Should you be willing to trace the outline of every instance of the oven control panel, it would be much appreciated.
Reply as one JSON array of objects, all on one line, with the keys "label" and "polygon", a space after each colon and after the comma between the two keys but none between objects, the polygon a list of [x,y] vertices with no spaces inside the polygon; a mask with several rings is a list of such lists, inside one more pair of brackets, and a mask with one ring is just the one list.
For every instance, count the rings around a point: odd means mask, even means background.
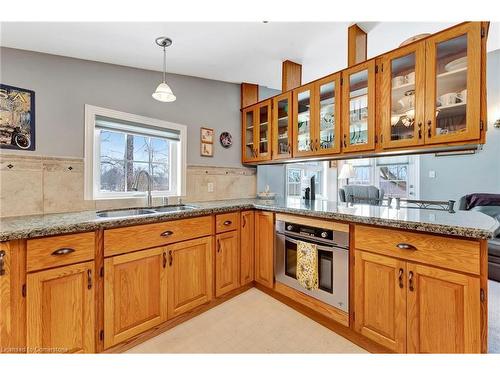
[{"label": "oven control panel", "polygon": [[309,238],[314,239],[320,242],[343,247],[349,247],[349,233],[338,231],[330,229],[314,227],[290,222],[277,222],[276,227],[278,232],[284,232],[284,234],[295,235],[303,239]]}]

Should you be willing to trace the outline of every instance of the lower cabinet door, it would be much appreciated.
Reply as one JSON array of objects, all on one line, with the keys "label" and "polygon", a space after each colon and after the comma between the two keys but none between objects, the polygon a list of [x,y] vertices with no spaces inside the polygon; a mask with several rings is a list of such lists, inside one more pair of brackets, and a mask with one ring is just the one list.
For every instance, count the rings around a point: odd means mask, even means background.
[{"label": "lower cabinet door", "polygon": [[261,212],[259,211],[255,213],[255,281],[269,288],[273,288],[274,284],[274,214],[270,212]]},{"label": "lower cabinet door", "polygon": [[254,253],[255,238],[254,240],[255,232],[255,215],[254,211],[245,211],[241,213],[240,245],[240,284],[243,285],[253,282],[254,278]]},{"label": "lower cabinet door", "polygon": [[167,320],[167,279],[166,275],[167,259],[166,249],[162,247],[106,258],[104,264],[105,269],[104,296],[104,345],[106,349],[149,329]]},{"label": "lower cabinet door", "polygon": [[168,278],[168,316],[171,318],[191,310],[196,307],[210,301],[212,297],[212,237],[205,237],[197,239],[186,241],[167,246],[168,258],[168,268],[167,272]]},{"label": "lower cabinet door", "polygon": [[478,277],[471,276],[426,266],[408,263],[408,353],[480,353],[481,349],[480,318],[480,282]]},{"label": "lower cabinet door", "polygon": [[239,240],[238,231],[232,231],[216,235],[215,266],[215,290],[216,298],[235,289],[239,286]]},{"label": "lower cabinet door", "polygon": [[406,353],[406,262],[397,259],[356,250],[355,255],[355,330],[363,335],[395,352]]},{"label": "lower cabinet door", "polygon": [[33,273],[27,275],[27,352],[66,353],[91,353],[95,351],[95,341],[94,276],[94,262],[86,262]]}]

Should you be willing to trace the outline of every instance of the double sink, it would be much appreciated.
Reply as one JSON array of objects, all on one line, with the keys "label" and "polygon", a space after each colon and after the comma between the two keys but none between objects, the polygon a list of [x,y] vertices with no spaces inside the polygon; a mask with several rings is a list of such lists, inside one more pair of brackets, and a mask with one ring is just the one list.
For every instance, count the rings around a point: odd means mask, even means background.
[{"label": "double sink", "polygon": [[160,213],[177,212],[195,209],[198,207],[181,204],[179,205],[173,205],[165,206],[150,208],[126,209],[100,211],[96,213],[97,216],[103,218],[116,218],[136,216],[156,214]]}]

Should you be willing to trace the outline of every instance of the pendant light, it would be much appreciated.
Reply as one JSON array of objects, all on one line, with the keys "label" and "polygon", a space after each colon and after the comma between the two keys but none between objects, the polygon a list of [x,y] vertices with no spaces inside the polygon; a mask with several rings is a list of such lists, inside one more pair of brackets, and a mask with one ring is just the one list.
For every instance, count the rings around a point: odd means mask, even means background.
[{"label": "pendant light", "polygon": [[176,100],[176,96],[173,93],[171,89],[166,82],[166,48],[172,44],[172,40],[167,37],[158,37],[155,41],[157,45],[163,48],[164,55],[163,58],[163,81],[157,87],[155,91],[152,95],[153,98],[159,101],[164,102],[172,102]]}]

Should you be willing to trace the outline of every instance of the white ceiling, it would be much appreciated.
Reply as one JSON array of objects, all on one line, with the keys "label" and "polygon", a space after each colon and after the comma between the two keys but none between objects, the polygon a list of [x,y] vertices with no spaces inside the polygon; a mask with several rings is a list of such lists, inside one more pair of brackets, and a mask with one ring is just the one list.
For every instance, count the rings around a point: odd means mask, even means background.
[{"label": "white ceiling", "polygon": [[[166,35],[173,39],[173,45],[167,49],[167,72],[237,83],[248,82],[279,89],[281,85],[281,61],[288,59],[303,64],[303,82],[310,81],[346,67],[347,53],[347,32],[348,22],[272,22],[268,23],[232,22],[83,22],[62,23],[54,22],[2,22],[1,26],[0,46],[23,49],[158,71],[162,70],[162,51],[154,42],[155,37]],[[368,56],[374,56],[396,47],[404,40],[413,35],[425,32],[434,32],[452,25],[452,23],[384,22],[359,23],[368,33]],[[487,50],[500,49],[499,23],[492,23]]]}]

